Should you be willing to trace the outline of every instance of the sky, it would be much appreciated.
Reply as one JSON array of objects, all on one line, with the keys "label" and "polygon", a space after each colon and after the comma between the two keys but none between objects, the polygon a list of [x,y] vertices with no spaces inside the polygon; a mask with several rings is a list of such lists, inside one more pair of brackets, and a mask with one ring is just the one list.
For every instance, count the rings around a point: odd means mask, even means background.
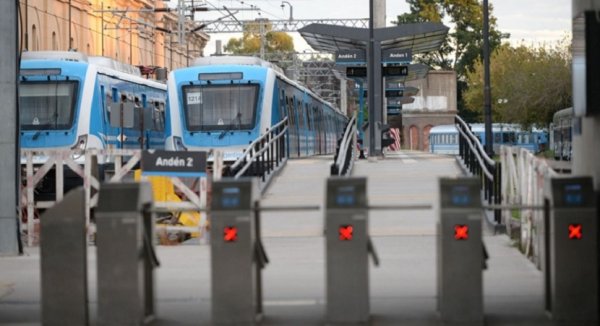
[{"label": "sky", "polygon": [[[493,8],[493,14],[497,19],[499,30],[503,33],[510,33],[509,41],[513,44],[539,45],[551,43],[571,35],[571,0],[488,0]],[[369,18],[369,0],[286,0],[293,7],[293,19],[355,18]],[[210,8],[244,8],[248,9],[252,6],[258,7],[261,11],[251,10],[241,11],[234,16],[239,20],[253,20],[257,18],[279,19],[283,20],[289,19],[290,7],[286,3],[282,9],[282,0],[208,0],[206,5]],[[386,0],[386,26],[392,26],[391,21],[396,20],[397,15],[408,12],[408,6],[404,0]],[[215,40],[222,39],[224,46],[230,37],[239,37],[239,34],[219,34],[210,34],[211,39],[205,49],[205,57],[215,52]],[[211,21],[224,15],[218,11],[196,13],[196,20]],[[310,48],[297,33],[289,33],[293,36],[297,52],[310,51]],[[174,5],[178,0],[170,0]]]}]

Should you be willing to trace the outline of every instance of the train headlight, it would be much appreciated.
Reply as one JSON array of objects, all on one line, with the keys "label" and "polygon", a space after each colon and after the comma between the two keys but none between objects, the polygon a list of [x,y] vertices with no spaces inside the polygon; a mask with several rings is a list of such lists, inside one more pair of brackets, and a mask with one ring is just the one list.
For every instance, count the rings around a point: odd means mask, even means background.
[{"label": "train headlight", "polygon": [[177,136],[174,136],[173,139],[173,148],[177,151],[187,151],[187,147],[184,146],[182,138]]}]

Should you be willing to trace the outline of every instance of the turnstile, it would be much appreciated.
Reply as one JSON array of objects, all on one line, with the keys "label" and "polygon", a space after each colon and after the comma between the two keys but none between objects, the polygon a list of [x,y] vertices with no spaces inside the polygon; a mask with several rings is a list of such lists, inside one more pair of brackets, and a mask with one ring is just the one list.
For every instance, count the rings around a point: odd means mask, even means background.
[{"label": "turnstile", "polygon": [[596,324],[598,320],[598,220],[596,199],[591,178],[583,177],[551,178],[544,189],[547,206],[551,208],[545,212],[545,247],[546,251],[544,268],[545,300],[546,310],[554,321],[558,322]]},{"label": "turnstile", "polygon": [[326,256],[326,309],[327,321],[333,323],[363,323],[368,321],[370,316],[369,277],[368,254],[372,253],[377,265],[378,261],[368,234],[368,211],[366,191],[366,178],[352,178],[332,177],[327,180],[325,220]]},{"label": "turnstile", "polygon": [[98,206],[95,213],[97,228],[96,240],[97,250],[98,309],[98,325],[135,325],[147,323],[154,317],[154,268],[158,266],[158,261],[155,254],[153,240],[152,195],[151,185],[145,182],[140,183],[104,183],[100,189]]},{"label": "turnstile", "polygon": [[480,187],[480,180],[473,178],[461,178],[455,179],[441,178],[439,183],[440,193],[439,219],[437,225],[437,246],[438,310],[442,321],[450,323],[483,323],[483,317],[482,270],[484,249],[482,239],[482,213]]},{"label": "turnstile", "polygon": [[268,261],[258,235],[254,206],[258,190],[256,179],[225,179],[212,184],[211,223],[211,236],[212,318],[213,324],[255,324],[262,316],[262,297],[260,273],[262,269]]},{"label": "turnstile", "polygon": [[72,190],[61,201],[44,213],[40,220],[41,291],[42,301],[42,325],[85,325],[89,324],[88,299],[87,268],[87,248],[84,189],[80,187]]}]

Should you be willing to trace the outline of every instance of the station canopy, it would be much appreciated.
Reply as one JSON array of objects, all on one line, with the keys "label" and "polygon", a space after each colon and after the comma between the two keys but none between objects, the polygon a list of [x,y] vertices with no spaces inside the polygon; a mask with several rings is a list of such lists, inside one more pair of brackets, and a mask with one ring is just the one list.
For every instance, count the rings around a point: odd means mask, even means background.
[{"label": "station canopy", "polygon": [[[398,26],[381,28],[374,28],[374,38],[381,42],[381,46],[382,50],[389,49],[411,49],[413,54],[423,53],[438,50],[446,38],[449,28],[441,23],[426,22],[422,23],[403,24]],[[369,39],[369,29],[352,27],[339,26],[315,23],[297,30],[305,40],[314,50],[333,53],[342,50],[362,49],[367,50]]]}]

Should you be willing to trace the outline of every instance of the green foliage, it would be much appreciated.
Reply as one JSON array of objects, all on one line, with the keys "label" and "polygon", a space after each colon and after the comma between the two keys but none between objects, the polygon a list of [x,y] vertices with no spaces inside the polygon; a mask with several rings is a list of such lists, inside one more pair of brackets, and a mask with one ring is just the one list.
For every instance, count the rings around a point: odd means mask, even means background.
[{"label": "green foliage", "polygon": [[[243,37],[239,38],[231,38],[228,42],[224,49],[225,52],[229,52],[235,54],[255,54],[260,52],[261,40],[260,32],[261,28],[260,23],[258,22],[255,24],[249,24],[244,27]],[[265,31],[265,53],[279,53],[283,52],[287,53],[294,52],[293,38],[286,33],[282,32],[272,32],[272,25],[268,23],[262,23]]]},{"label": "green foliage", "polygon": [[[493,118],[496,121],[519,123],[526,127],[533,125],[546,126],[552,121],[553,114],[558,110],[571,106],[572,98],[571,53],[566,39],[550,47],[533,47],[521,46],[513,47],[505,43],[492,54],[490,70],[491,76]],[[483,64],[479,60],[475,65],[473,71],[467,74],[468,89],[464,95],[466,108],[481,117],[483,113]]]},{"label": "green foliage", "polygon": [[[405,0],[410,6],[410,12],[397,17],[398,23],[439,22],[450,23],[453,27],[438,51],[415,56],[415,61],[426,64],[435,68],[457,71],[457,81],[458,109],[462,117],[469,121],[473,120],[474,112],[465,110],[463,95],[467,90],[466,74],[473,71],[476,61],[483,59],[483,8],[478,0]],[[496,18],[492,15],[493,7],[489,5],[489,31],[490,47],[491,51],[501,45],[501,39],[508,36],[501,33],[497,30]]]},{"label": "green foliage", "polygon": [[[476,61],[483,56],[483,9],[478,0],[404,0],[410,5],[410,12],[402,15],[398,16],[398,24],[424,22],[448,22],[454,26],[439,50],[434,52],[423,55],[417,59],[420,63],[424,63],[436,68],[456,70],[459,80],[463,80],[467,72],[472,70]],[[500,45],[503,36],[497,29],[496,18],[492,16],[493,8],[490,4],[489,8],[490,36],[490,48],[493,49]]]}]

